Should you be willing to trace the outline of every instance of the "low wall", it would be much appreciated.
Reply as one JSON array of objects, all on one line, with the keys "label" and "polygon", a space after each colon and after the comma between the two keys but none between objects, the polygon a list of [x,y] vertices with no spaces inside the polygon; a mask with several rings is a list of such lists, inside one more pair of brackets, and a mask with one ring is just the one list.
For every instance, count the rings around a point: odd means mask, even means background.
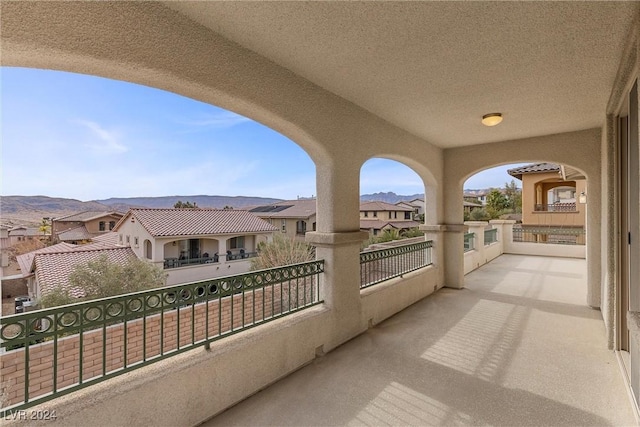
[{"label": "low wall", "polygon": [[548,256],[553,257],[565,257],[586,259],[586,245],[568,245],[558,244],[538,243],[516,242],[512,242],[505,246],[504,253],[510,254],[523,255]]},{"label": "low wall", "polygon": [[363,325],[368,326],[375,325],[401,311],[436,291],[438,287],[438,268],[432,265],[393,279],[365,288],[361,290]]},{"label": "low wall", "polygon": [[[55,425],[73,426],[110,425],[194,426],[208,419],[312,361],[330,333],[331,323],[329,311],[320,305],[254,328],[213,343],[210,350],[198,348],[114,378],[87,388],[28,409],[25,414],[47,411],[56,415]],[[47,421],[35,420],[12,420],[10,415],[4,420],[7,426],[46,425]]]}]

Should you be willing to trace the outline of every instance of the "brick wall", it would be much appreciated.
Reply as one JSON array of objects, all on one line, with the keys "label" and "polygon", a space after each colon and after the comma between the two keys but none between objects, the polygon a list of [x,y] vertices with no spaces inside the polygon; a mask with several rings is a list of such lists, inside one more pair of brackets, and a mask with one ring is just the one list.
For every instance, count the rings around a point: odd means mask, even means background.
[{"label": "brick wall", "polygon": [[[80,354],[82,354],[82,378],[83,382],[102,375],[125,367],[125,342],[127,366],[162,354],[176,350],[178,346],[183,347],[204,339],[219,336],[268,318],[281,312],[281,294],[285,311],[289,303],[288,285],[284,284],[248,292],[221,299],[172,310],[142,319],[136,319],[125,324],[112,325],[104,329],[95,329],[59,339],[55,350],[53,340],[29,346],[29,400],[53,391],[54,351],[57,351],[57,390],[80,382]],[[25,349],[21,348],[0,355],[0,385],[3,389],[5,406],[21,402],[25,399],[24,381]],[[307,293],[300,291],[297,296],[300,303],[311,300],[310,279],[307,279]],[[296,299],[295,291],[290,292],[292,300]]]}]

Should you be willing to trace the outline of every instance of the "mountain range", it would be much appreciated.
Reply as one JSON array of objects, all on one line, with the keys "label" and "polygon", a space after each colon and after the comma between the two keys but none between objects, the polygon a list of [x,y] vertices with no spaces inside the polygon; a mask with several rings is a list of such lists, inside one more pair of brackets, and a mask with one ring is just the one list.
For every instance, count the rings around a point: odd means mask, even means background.
[{"label": "mountain range", "polygon": [[[36,224],[46,217],[58,217],[84,211],[114,211],[125,212],[130,208],[172,208],[177,201],[194,203],[200,208],[222,208],[229,206],[238,209],[282,201],[282,199],[242,196],[193,195],[189,196],[136,197],[126,198],[113,198],[89,201],[41,196],[0,196],[0,219],[3,224]],[[393,192],[381,192],[377,193],[361,195],[361,201],[381,201],[394,204],[400,201],[407,201],[423,197],[423,194],[405,195],[399,195]]]}]

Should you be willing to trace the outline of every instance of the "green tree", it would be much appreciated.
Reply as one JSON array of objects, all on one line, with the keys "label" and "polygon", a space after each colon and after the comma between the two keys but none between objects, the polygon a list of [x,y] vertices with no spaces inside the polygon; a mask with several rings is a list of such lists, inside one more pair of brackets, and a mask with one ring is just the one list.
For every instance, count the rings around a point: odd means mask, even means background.
[{"label": "green tree", "polygon": [[512,211],[512,213],[522,213],[522,197],[521,192],[518,188],[516,184],[515,180],[512,179],[510,183],[505,183],[505,195],[508,201],[508,209]]},{"label": "green tree", "polygon": [[196,203],[192,203],[188,201],[183,203],[183,202],[179,200],[174,204],[174,208],[196,208],[198,207]]},{"label": "green tree", "polygon": [[492,218],[490,216],[484,208],[482,209],[476,209],[472,210],[469,216],[469,219],[473,221],[486,221]]},{"label": "green tree", "polygon": [[499,217],[502,213],[509,208],[509,202],[506,196],[499,190],[494,188],[490,192],[487,196],[486,210],[488,214],[491,219],[495,219]]},{"label": "green tree", "polygon": [[315,252],[313,247],[307,244],[282,235],[277,233],[272,240],[268,242],[263,242],[258,245],[259,256],[251,259],[251,270],[257,270],[271,268],[286,265],[310,261],[315,258]]},{"label": "green tree", "polygon": [[44,237],[50,229],[50,226],[48,222],[49,218],[43,218],[40,225],[38,229],[42,233]]},{"label": "green tree", "polygon": [[166,275],[161,268],[153,265],[146,261],[134,258],[124,265],[111,262],[105,254],[95,260],[75,266],[68,279],[71,288],[82,290],[86,296],[82,298],[74,298],[66,290],[58,289],[43,296],[39,302],[42,307],[48,307],[124,294],[159,287],[166,284]]},{"label": "green tree", "polygon": [[381,243],[388,242],[396,240],[400,240],[402,237],[398,229],[390,228],[390,229],[386,229],[379,235],[378,239],[378,243]]}]

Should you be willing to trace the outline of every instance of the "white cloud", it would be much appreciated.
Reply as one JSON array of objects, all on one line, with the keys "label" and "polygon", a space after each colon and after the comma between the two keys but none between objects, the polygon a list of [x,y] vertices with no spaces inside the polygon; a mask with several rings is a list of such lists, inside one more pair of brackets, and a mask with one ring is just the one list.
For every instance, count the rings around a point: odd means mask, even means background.
[{"label": "white cloud", "polygon": [[251,121],[250,119],[229,111],[221,111],[210,114],[203,114],[198,118],[189,120],[179,121],[180,124],[201,128],[203,127],[208,128],[228,128]]},{"label": "white cloud", "polygon": [[108,130],[99,125],[98,123],[86,120],[75,120],[74,122],[81,125],[89,130],[93,138],[87,143],[83,145],[101,154],[118,154],[128,152],[129,148],[120,142],[120,136],[117,132]]}]

